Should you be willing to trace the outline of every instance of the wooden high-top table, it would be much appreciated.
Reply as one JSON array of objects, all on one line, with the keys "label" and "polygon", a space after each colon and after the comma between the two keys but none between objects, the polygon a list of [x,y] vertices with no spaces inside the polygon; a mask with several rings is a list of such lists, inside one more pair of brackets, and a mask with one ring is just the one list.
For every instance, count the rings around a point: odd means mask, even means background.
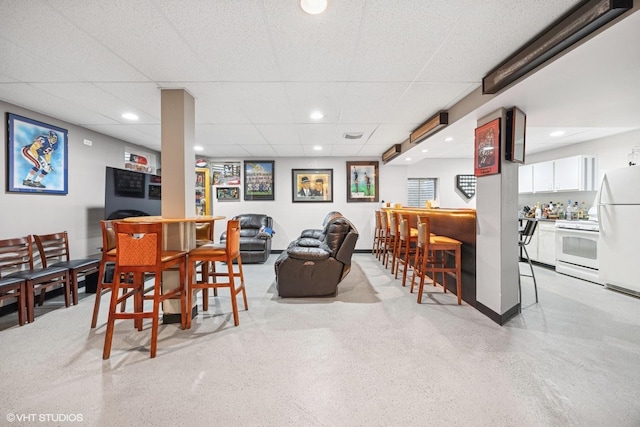
[{"label": "wooden high-top table", "polygon": [[[226,219],[226,216],[198,216],[182,218],[167,218],[160,216],[142,216],[138,217],[128,217],[119,221],[138,223],[159,222],[163,223],[163,248],[167,250],[174,250],[189,251],[196,247],[196,223],[207,222],[211,222],[212,228],[215,221]],[[179,323],[181,311],[179,300],[165,300],[163,303],[163,323]],[[175,288],[179,285],[179,271],[170,270],[163,273],[162,287],[163,291]],[[197,314],[197,310],[194,298],[194,305],[191,309],[193,317]]]}]

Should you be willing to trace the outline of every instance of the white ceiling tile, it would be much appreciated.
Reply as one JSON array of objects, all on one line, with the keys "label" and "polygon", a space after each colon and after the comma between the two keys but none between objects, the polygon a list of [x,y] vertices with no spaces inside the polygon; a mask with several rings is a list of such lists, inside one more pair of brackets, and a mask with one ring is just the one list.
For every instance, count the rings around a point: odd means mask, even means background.
[{"label": "white ceiling tile", "polygon": [[289,97],[293,113],[294,119],[297,123],[314,123],[316,120],[309,118],[312,112],[318,111],[324,113],[324,118],[320,121],[323,123],[337,123],[346,89],[346,83],[342,82],[307,82],[303,83],[297,82],[292,82],[285,85],[286,90]]},{"label": "white ceiling tile", "polygon": [[304,156],[304,151],[302,145],[271,145],[277,157],[300,157]]},{"label": "white ceiling tile", "polygon": [[347,84],[343,105],[340,114],[339,123],[346,123],[353,122],[362,123],[379,123],[383,121],[390,112],[394,109],[404,93],[408,88],[409,84],[402,82],[385,82],[383,83],[351,83]]},{"label": "white ceiling tile", "polygon": [[299,145],[301,141],[295,126],[293,125],[281,124],[258,124],[256,127],[270,145],[277,145],[294,144]]}]

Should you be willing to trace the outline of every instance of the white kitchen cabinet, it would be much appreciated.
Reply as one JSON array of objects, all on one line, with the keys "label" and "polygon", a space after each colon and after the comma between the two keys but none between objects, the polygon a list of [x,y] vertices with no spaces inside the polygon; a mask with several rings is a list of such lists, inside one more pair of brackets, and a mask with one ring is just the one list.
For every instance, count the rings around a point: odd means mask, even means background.
[{"label": "white kitchen cabinet", "polygon": [[[527,165],[520,166],[519,171],[519,193],[543,193],[567,191],[596,191],[595,161],[595,157],[580,155]],[[527,169],[531,166],[531,170]]]},{"label": "white kitchen cabinet", "polygon": [[550,192],[554,191],[554,161],[548,161],[546,162],[536,163],[532,165],[533,167],[533,192]]},{"label": "white kitchen cabinet", "polygon": [[518,183],[519,193],[533,193],[533,164],[528,165],[520,165],[518,171],[519,180]]},{"label": "white kitchen cabinet", "polygon": [[554,161],[554,191],[595,191],[595,176],[594,172],[595,166],[595,158],[584,156],[574,156],[572,157],[562,158]]},{"label": "white kitchen cabinet", "polygon": [[555,266],[556,264],[555,234],[556,234],[555,222],[539,222],[536,232],[537,234],[537,261],[544,264]]}]

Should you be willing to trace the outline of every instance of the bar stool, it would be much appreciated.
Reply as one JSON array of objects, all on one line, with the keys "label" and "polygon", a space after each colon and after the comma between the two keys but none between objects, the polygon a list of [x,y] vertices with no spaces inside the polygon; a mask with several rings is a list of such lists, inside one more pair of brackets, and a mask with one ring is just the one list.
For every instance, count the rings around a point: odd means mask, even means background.
[{"label": "bar stool", "polygon": [[383,233],[381,243],[381,252],[378,258],[382,264],[386,264],[388,254],[390,249],[389,245],[390,237],[390,223],[388,218],[388,212],[382,210],[380,216],[382,225]]},{"label": "bar stool", "polygon": [[[430,223],[428,217],[422,217],[418,227],[418,249],[415,256],[414,263],[414,273],[412,277],[412,292],[417,274],[420,278],[420,281],[417,302],[421,303],[427,271],[431,271],[433,284],[436,285],[437,273],[441,273],[443,290],[446,294],[446,279],[447,275],[453,275],[456,279],[456,289],[458,305],[461,305],[462,282],[461,281],[461,250],[462,242],[445,236],[433,235],[430,232]],[[454,266],[448,266],[447,262],[451,256],[454,260]]]},{"label": "bar stool", "polygon": [[526,247],[530,242],[535,232],[537,226],[538,220],[527,220],[526,224],[523,229],[519,233],[519,248],[521,248],[525,255],[531,271],[531,275],[528,275],[519,273],[519,279],[518,283],[519,287],[519,300],[520,304],[522,303],[521,290],[521,283],[520,276],[532,277],[534,285],[534,289],[535,293],[536,303],[538,303],[538,298],[537,285],[535,275],[531,261]]},{"label": "bar stool", "polygon": [[[106,281],[106,267],[111,264],[115,264],[116,260],[116,249],[115,234],[111,220],[101,220],[102,242],[102,253],[98,273],[98,281],[91,325],[91,329],[96,327],[100,305],[103,294],[112,291],[113,287],[113,279]],[[126,307],[126,298],[121,305],[121,311],[125,311]]]},{"label": "bar stool", "polygon": [[[188,311],[186,304],[187,300],[185,282],[187,251],[163,250],[163,224],[159,222],[153,223],[139,223],[113,222],[116,244],[116,258],[111,298],[103,354],[103,359],[108,359],[110,355],[115,319],[133,319],[139,330],[142,330],[142,319],[151,317],[152,325],[150,352],[150,357],[154,358],[156,354],[159,323],[160,306],[164,300],[180,298],[181,304],[181,325],[184,330],[187,326]],[[163,271],[179,267],[179,286],[170,290],[162,290],[162,284]],[[134,312],[117,312],[117,305],[132,295],[134,299]],[[143,278],[145,273],[154,273],[154,284],[149,295],[145,293],[144,282]],[[152,300],[153,304],[152,311],[144,311],[143,300]],[[123,295],[118,297],[120,288],[129,290]],[[128,280],[128,275],[133,275],[134,280]]]},{"label": "bar stool", "polygon": [[383,234],[382,221],[381,217],[382,215],[382,211],[376,209],[374,213],[375,217],[375,224],[372,249],[372,252],[379,260],[381,243],[383,238]]},{"label": "bar stool", "polygon": [[388,268],[388,263],[391,259],[391,273],[394,274],[397,254],[397,248],[399,241],[399,228],[398,217],[395,212],[388,212],[389,226],[389,238],[388,243],[389,253],[386,260],[385,264],[385,268]]},{"label": "bar stool", "polygon": [[417,248],[418,230],[410,226],[410,214],[400,214],[401,219],[399,229],[399,254],[397,258],[397,263],[395,273],[395,277],[397,280],[399,271],[401,264],[403,269],[402,280],[402,286],[406,286],[407,273],[408,269],[412,267],[412,258],[415,258]]},{"label": "bar stool", "polygon": [[[188,276],[189,290],[187,300],[187,307],[193,307],[192,299],[195,290],[203,289],[203,309],[205,309],[204,290],[211,288],[230,288],[231,301],[235,327],[239,325],[239,317],[236,296],[242,292],[245,311],[248,307],[240,252],[240,220],[229,220],[227,224],[226,240],[224,244],[208,244],[192,249],[189,253],[189,265]],[[197,281],[196,266],[198,262],[210,263],[212,267],[212,272],[204,275],[201,281]],[[215,272],[215,262],[225,262],[227,266],[227,272]],[[215,280],[219,277],[226,277],[228,281],[220,282]],[[233,260],[237,260],[238,271],[234,271]],[[187,328],[191,328],[191,315],[187,320]],[[236,278],[240,278],[240,285],[236,286]],[[210,277],[214,279],[213,283],[208,282]]]}]

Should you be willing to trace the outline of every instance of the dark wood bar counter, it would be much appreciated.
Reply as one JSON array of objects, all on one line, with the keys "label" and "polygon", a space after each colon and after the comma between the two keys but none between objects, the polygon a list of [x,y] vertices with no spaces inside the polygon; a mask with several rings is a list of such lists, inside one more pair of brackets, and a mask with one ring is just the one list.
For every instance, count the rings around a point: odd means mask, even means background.
[{"label": "dark wood bar counter", "polygon": [[[475,307],[476,299],[476,211],[472,209],[448,209],[442,208],[430,209],[410,207],[396,208],[383,208],[384,211],[400,212],[410,214],[411,227],[417,227],[417,216],[422,215],[429,217],[431,232],[435,234],[449,237],[462,242],[462,299],[470,305]],[[447,289],[455,294],[457,285],[453,279],[447,281]]]}]

